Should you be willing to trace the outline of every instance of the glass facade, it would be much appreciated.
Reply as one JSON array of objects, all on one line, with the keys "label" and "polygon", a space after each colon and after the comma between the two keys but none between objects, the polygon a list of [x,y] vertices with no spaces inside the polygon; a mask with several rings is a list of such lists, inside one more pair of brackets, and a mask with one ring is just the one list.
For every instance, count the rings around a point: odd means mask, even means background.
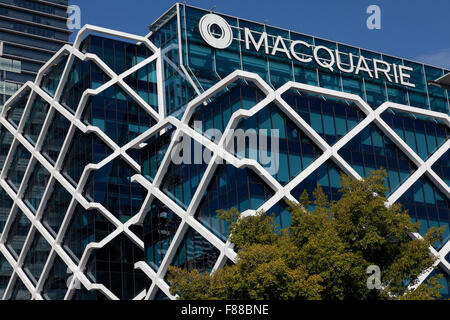
[{"label": "glass facade", "polygon": [[[221,15],[231,27],[234,40],[230,46],[224,50],[211,47],[201,37],[198,26],[201,19],[208,11],[185,5],[174,8],[151,26],[154,33],[150,38],[156,45],[168,49],[174,60],[180,60],[195,84],[201,90],[205,90],[237,69],[256,73],[275,89],[290,81],[294,81],[359,95],[374,109],[384,102],[389,101],[445,113],[449,112],[449,98],[446,90],[429,85],[427,81],[436,79],[450,71],[394,57],[334,42],[233,17]],[[350,58],[351,53],[355,67],[360,56],[366,58],[368,67],[373,70],[372,58],[412,69],[410,82],[414,84],[415,88],[402,86],[388,81],[383,77],[376,78],[363,71],[356,75],[340,71],[335,66],[333,72],[311,61],[307,64],[294,59],[287,59],[285,53],[278,51],[273,55],[266,54],[262,48],[257,52],[251,47],[247,49],[244,32],[245,27],[253,31],[256,43],[263,32],[268,34],[267,40],[269,51],[272,51],[278,36],[282,38],[288,48],[293,41],[302,41],[309,44],[311,48],[296,46],[296,53],[304,59],[311,58],[313,48],[320,46],[339,51],[342,68],[347,69],[351,67]],[[168,111],[182,107],[182,103],[167,98]],[[165,81],[166,91],[172,92],[174,87],[180,88],[179,81]],[[180,54],[171,53],[180,47],[182,59],[178,59]],[[319,51],[319,59],[329,59],[326,53],[321,56]],[[395,76],[392,71],[389,75],[391,78]],[[177,28],[177,20],[179,20],[179,32]]]},{"label": "glass facade", "polygon": [[44,2],[38,2],[30,0],[0,0],[0,43],[2,43],[2,56],[0,60],[0,107],[27,81],[34,81],[38,71],[64,44],[68,44],[71,32],[67,26],[68,10],[69,0],[48,0]]},{"label": "glass facade", "polygon": [[[450,165],[448,143],[450,134],[448,91],[427,83],[450,71],[221,14],[231,29],[233,38],[226,49],[216,49],[207,44],[199,31],[199,19],[211,12],[178,3],[152,25],[149,38],[112,33],[102,37],[100,32],[87,33],[78,51],[95,55],[98,59],[83,59],[69,52],[56,58],[37,84],[46,94],[28,88],[7,103],[0,117],[0,295],[5,299],[32,299],[28,289],[40,285],[35,297],[52,300],[66,299],[81,300],[129,299],[147,296],[158,300],[173,299],[165,285],[169,265],[210,273],[214,268],[233,263],[235,256],[227,241],[228,225],[218,217],[218,210],[234,208],[249,214],[262,209],[273,215],[279,230],[290,226],[291,218],[285,199],[298,199],[305,189],[311,194],[318,184],[331,200],[339,200],[339,176],[341,172],[362,178],[381,166],[387,170],[388,199],[402,203],[413,221],[420,221],[422,235],[433,226],[445,226],[443,239],[433,245],[441,256],[436,273],[443,273],[444,296],[448,296],[448,275],[442,266],[449,262],[450,221],[449,208]],[[222,135],[227,128],[246,133],[255,132],[257,136],[244,136],[244,145],[232,143]],[[80,267],[85,282],[69,289],[67,285],[72,273],[67,267],[72,264]],[[23,0],[22,4],[32,10],[53,8],[49,15],[60,16],[59,7]],[[396,67],[378,77],[373,76],[377,61]],[[399,78],[400,66],[411,75],[408,86],[392,79]],[[296,42],[294,53],[303,60],[289,58],[281,45],[282,41],[287,47]],[[341,61],[331,70],[323,67],[330,59],[329,51]],[[367,65],[359,72],[345,72],[359,62]],[[256,44],[246,43],[246,28],[251,32]],[[12,7],[12,1],[0,1],[0,21],[3,7]],[[39,31],[26,28],[40,41]],[[226,84],[223,80],[234,72],[235,77]],[[62,35],[55,33],[49,45]],[[262,36],[261,48],[254,48]],[[92,94],[81,100],[88,89]],[[111,70],[119,76],[110,78]]]}]

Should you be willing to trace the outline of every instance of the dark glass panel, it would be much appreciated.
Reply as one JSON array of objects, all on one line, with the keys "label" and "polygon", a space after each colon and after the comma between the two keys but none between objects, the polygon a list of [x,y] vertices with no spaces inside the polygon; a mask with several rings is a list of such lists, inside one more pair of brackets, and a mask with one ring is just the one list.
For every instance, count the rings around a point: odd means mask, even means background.
[{"label": "dark glass panel", "polygon": [[228,224],[224,221],[217,218],[217,210],[235,208],[241,212],[251,209],[256,210],[275,193],[268,187],[258,175],[248,168],[242,169],[235,168],[234,166],[225,164],[218,167],[200,203],[195,216],[198,220],[216,235],[224,241],[226,240],[228,229]]},{"label": "dark glass panel", "polygon": [[[321,186],[323,191],[327,196],[329,200],[338,200],[342,196],[339,192],[340,184],[340,173],[341,171],[337,165],[332,161],[328,160],[292,190],[291,193],[298,200],[305,189],[312,199],[312,193],[317,187],[319,185]],[[313,209],[313,206],[308,209]],[[284,207],[280,209],[285,210]]]},{"label": "dark glass panel", "polygon": [[351,130],[360,122],[366,117],[354,102],[342,99],[336,99],[314,95],[303,92],[298,92],[293,90],[289,90],[281,96],[309,125],[331,145],[334,144]]},{"label": "dark glass panel", "polygon": [[389,190],[387,194],[388,195],[395,191],[417,168],[392,141],[374,124],[370,124],[340,150],[339,153],[362,177],[368,176],[372,170],[377,170],[382,167],[387,170],[388,176],[385,183]]},{"label": "dark glass panel", "polygon": [[162,133],[160,132],[156,134],[149,139],[145,141],[146,145],[140,151],[140,160],[142,175],[151,181],[154,179],[159,168],[166,153],[172,138],[174,132],[174,128],[170,128]]},{"label": "dark glass panel", "polygon": [[28,117],[25,123],[23,134],[29,140],[34,144],[36,144],[38,138],[45,120],[51,106],[42,98],[37,94],[36,94],[31,105]]},{"label": "dark glass panel", "polygon": [[13,270],[11,266],[7,261],[5,257],[0,252],[0,299],[2,298],[9,282],[12,274]]},{"label": "dark glass panel", "polygon": [[148,113],[128,94],[117,85],[115,85],[90,98],[85,108],[83,115],[83,120],[86,124],[90,124],[96,126],[106,133],[108,137],[121,146],[132,140],[155,124],[156,123]]},{"label": "dark glass panel", "polygon": [[78,204],[74,210],[63,240],[63,244],[65,248],[76,260],[80,260],[84,252],[87,245],[92,242],[99,242],[115,230],[115,228],[101,213],[96,210],[87,210]]},{"label": "dark glass panel", "polygon": [[145,260],[155,272],[157,272],[164,257],[171,243],[180,224],[181,219],[168,208],[161,201],[156,198],[154,198],[145,218],[143,225],[144,239],[144,252]]},{"label": "dark glass panel", "polygon": [[[43,297],[48,300],[63,300],[66,294],[68,289],[69,281],[73,275],[68,267],[58,255],[56,255],[53,262],[53,265],[50,270],[44,285],[42,292]],[[79,285],[81,286],[81,282]]]},{"label": "dark glass panel", "polygon": [[43,142],[42,150],[42,154],[49,160],[55,164],[59,155],[70,126],[70,121],[65,118],[65,117],[55,110],[54,112],[54,116],[52,120]]},{"label": "dark glass panel", "polygon": [[160,289],[158,289],[154,297],[154,300],[170,300],[170,298],[164,294],[164,292]]},{"label": "dark glass panel", "polygon": [[416,116],[403,112],[394,111],[388,110],[381,115],[382,118],[423,160],[427,160],[435,151],[445,143],[450,136],[450,131],[445,123],[431,118]]},{"label": "dark glass panel", "polygon": [[22,116],[29,97],[30,91],[28,88],[24,90],[10,103],[10,105],[6,113],[6,117],[7,119],[13,126],[18,127],[20,121]]},{"label": "dark glass panel", "polygon": [[179,267],[189,271],[196,269],[200,272],[210,272],[214,266],[220,254],[219,250],[216,248],[193,229],[189,227],[172,260],[171,265]]},{"label": "dark glass panel", "polygon": [[0,187],[0,235],[2,233],[10,213],[11,209],[13,205],[13,201],[7,193]]},{"label": "dark glass panel", "polygon": [[[192,100],[196,95],[196,93],[190,82],[187,79],[184,73],[180,69],[172,67],[169,63],[165,63],[163,72],[164,72],[165,97],[166,109],[166,115],[172,115],[181,118],[182,113],[184,109],[188,102]],[[170,59],[176,60],[177,56],[178,50],[173,50],[168,53],[169,54],[177,55]]]},{"label": "dark glass panel", "polygon": [[[247,110],[255,106],[259,102],[267,96],[260,90],[256,86],[239,81],[237,81],[228,87],[224,92],[222,91],[211,99],[212,101],[205,105],[198,107],[192,117],[189,123],[190,126],[200,132],[205,134],[206,130],[214,128],[219,130],[223,133],[233,113],[241,109]],[[200,128],[197,127],[196,122],[201,124]]]},{"label": "dark glass panel", "polygon": [[40,203],[44,194],[46,186],[47,186],[50,176],[49,172],[38,162],[37,162],[30,177],[28,181],[26,190],[24,195],[24,199],[32,211],[36,212],[37,211]]},{"label": "dark glass panel", "polygon": [[0,124],[0,172],[2,171],[6,158],[13,142],[14,138],[14,137],[5,127]]},{"label": "dark glass panel", "polygon": [[61,78],[63,72],[66,65],[68,56],[67,54],[63,54],[63,56],[58,59],[43,76],[41,84],[41,88],[45,90],[47,93],[53,97],[55,94]]},{"label": "dark glass panel", "polygon": [[450,185],[450,150],[449,150],[442,156],[433,164],[432,168],[438,175],[438,176],[446,182],[449,187]]},{"label": "dark glass panel", "polygon": [[6,298],[5,296],[5,300],[31,300],[32,296],[30,292],[19,277],[17,277],[14,286]]},{"label": "dark glass panel", "polygon": [[267,213],[268,215],[272,215],[274,217],[278,232],[282,229],[288,228],[291,224],[291,219],[292,221],[291,214],[289,208],[284,199],[282,199],[270,209],[269,209]]},{"label": "dark glass panel", "polygon": [[[274,104],[270,104],[253,116],[249,118],[240,120],[235,131],[234,146],[233,151],[238,158],[247,158],[256,160],[276,179],[284,186],[322,154],[322,152],[308,136],[294,124],[294,122],[287,116]],[[249,137],[245,139],[245,145],[242,145],[243,140],[240,136],[239,129]],[[251,140],[257,143],[257,147],[250,144]],[[252,132],[257,134],[252,139]]]},{"label": "dark glass panel", "polygon": [[95,89],[97,88],[109,80],[102,70],[94,62],[89,60],[83,61],[76,58],[72,65],[61,96],[61,102],[63,106],[67,107],[70,111],[75,112],[82,96],[85,90],[90,89]]},{"label": "dark glass panel", "polygon": [[398,202],[403,204],[404,209],[408,210],[408,212],[413,222],[420,221],[421,223],[419,233],[423,235],[432,227],[444,227],[445,229],[442,238],[442,242],[438,242],[433,245],[438,250],[446,243],[450,240],[450,199],[434,185],[432,181],[427,176],[423,176],[410,187],[400,198]]},{"label": "dark glass panel", "polygon": [[33,240],[24,260],[24,270],[35,284],[37,284],[51,250],[51,246],[37,230],[34,236],[34,240]]},{"label": "dark glass panel", "polygon": [[120,234],[103,247],[92,252],[86,267],[86,273],[97,283],[104,285],[122,300],[129,300],[133,298],[148,286],[149,278],[139,270],[134,268],[134,264],[139,261],[143,261],[144,255],[140,248],[123,234]]},{"label": "dark glass panel", "polygon": [[84,170],[85,166],[91,163],[98,163],[111,154],[111,150],[107,146],[107,145],[94,134],[86,134],[78,130],[76,130],[63,163],[62,172],[75,184],[78,182]]},{"label": "dark glass panel", "polygon": [[106,38],[94,35],[90,35],[84,39],[80,47],[82,52],[95,54],[111,68],[116,74],[120,74],[136,65],[152,55],[151,51],[143,44],[138,45],[135,43],[129,42],[126,40],[121,41],[116,39]]},{"label": "dark glass panel", "polygon": [[99,169],[91,172],[85,186],[83,194],[90,200],[101,204],[121,221],[124,222],[134,215],[138,213],[142,205],[142,201],[146,194],[146,190],[138,183],[131,181],[131,177],[137,173],[121,158],[115,158]]},{"label": "dark glass panel", "polygon": [[108,300],[108,299],[101,291],[97,290],[93,290],[89,291],[85,288],[83,284],[80,283],[80,287],[79,289],[75,289],[73,294],[71,298],[71,300],[77,300],[86,301],[90,300],[95,301],[101,301]]},{"label": "dark glass panel", "polygon": [[127,83],[132,89],[136,91],[141,98],[146,102],[156,111],[158,111],[158,96],[157,85],[156,66],[156,62],[152,62],[139,69],[124,79],[125,83]]},{"label": "dark glass panel", "polygon": [[31,227],[31,223],[19,208],[7,236],[6,245],[11,252],[15,255],[16,259],[18,258],[21,252],[27,236]]},{"label": "dark glass panel", "polygon": [[8,169],[7,176],[7,181],[14,189],[18,190],[23,178],[30,159],[31,155],[20,143],[16,148],[11,162]]},{"label": "dark glass panel", "polygon": [[183,141],[184,148],[180,151],[176,152],[176,154],[181,154],[186,157],[180,160],[181,164],[176,164],[172,160],[162,182],[161,188],[167,195],[179,205],[184,208],[187,209],[206,169],[207,165],[202,156],[209,151],[201,145],[185,134]]},{"label": "dark glass panel", "polygon": [[70,203],[72,199],[72,195],[57,181],[54,182],[53,190],[48,200],[42,216],[42,222],[53,235],[55,238],[60,228]]}]

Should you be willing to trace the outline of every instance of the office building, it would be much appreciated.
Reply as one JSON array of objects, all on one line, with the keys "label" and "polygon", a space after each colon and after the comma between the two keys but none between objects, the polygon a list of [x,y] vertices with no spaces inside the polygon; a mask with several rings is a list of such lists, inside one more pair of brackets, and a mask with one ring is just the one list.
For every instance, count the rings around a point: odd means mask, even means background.
[{"label": "office building", "polygon": [[33,0],[0,0],[0,107],[27,81],[34,81],[38,71],[64,44],[68,44],[71,31],[67,27],[67,15],[68,0],[47,0],[43,1]]},{"label": "office building", "polygon": [[[227,241],[227,224],[217,218],[217,210],[235,208],[250,215],[261,209],[274,215],[279,226],[285,229],[291,221],[284,199],[296,200],[305,189],[311,192],[319,183],[331,200],[339,199],[339,171],[359,180],[380,166],[387,170],[388,202],[402,202],[414,221],[421,221],[421,233],[434,226],[447,226],[442,240],[429,250],[440,257],[435,271],[443,274],[443,295],[449,297],[450,251],[449,212],[450,186],[449,91],[433,83],[450,71],[396,57],[177,3],[150,26],[151,33],[146,37],[90,26],[81,29],[72,47],[67,47],[47,63],[34,81],[21,88],[5,106],[0,116],[0,233],[0,292],[4,299],[172,299],[166,280],[166,270],[170,265],[209,272],[235,261],[236,253]],[[254,130],[278,141],[258,148],[228,148],[227,139],[231,129]],[[185,139],[189,143],[182,153],[173,152]],[[269,155],[270,161],[261,156],[266,150]],[[426,281],[429,271],[419,281]]]}]

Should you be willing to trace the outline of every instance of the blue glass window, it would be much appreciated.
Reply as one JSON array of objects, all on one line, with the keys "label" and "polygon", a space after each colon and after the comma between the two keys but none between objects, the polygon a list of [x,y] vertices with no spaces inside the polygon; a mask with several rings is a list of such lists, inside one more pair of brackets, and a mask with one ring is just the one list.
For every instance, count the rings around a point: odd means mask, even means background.
[{"label": "blue glass window", "polygon": [[145,142],[146,146],[140,150],[140,160],[142,173],[145,177],[151,181],[153,181],[165,155],[171,141],[172,135],[174,132],[174,127],[162,133],[158,133],[153,136]]},{"label": "blue glass window", "polygon": [[20,143],[14,152],[13,158],[9,166],[7,174],[7,182],[17,191],[19,188],[23,178],[29,161],[31,157],[31,155]]},{"label": "blue glass window", "polygon": [[256,210],[274,194],[273,190],[266,186],[266,185],[259,176],[249,169],[238,169],[231,165],[219,165],[200,203],[195,216],[198,220],[217,236],[226,241],[228,229],[228,224],[224,221],[217,218],[217,210],[235,208],[241,212],[251,209]]},{"label": "blue glass window", "polygon": [[158,111],[158,99],[157,84],[156,67],[156,63],[154,62],[144,66],[124,79],[125,83],[127,83],[130,87],[136,91],[141,98],[151,106],[154,110]]},{"label": "blue glass window", "polygon": [[63,242],[64,248],[78,261],[80,260],[87,245],[92,242],[99,242],[114,231],[115,227],[99,212],[96,210],[87,210],[78,204],[74,210],[64,237]]},{"label": "blue glass window", "polygon": [[145,218],[143,225],[144,235],[144,252],[145,260],[155,272],[157,272],[171,243],[180,224],[181,220],[178,216],[173,213],[169,208],[156,198],[154,198]]},{"label": "blue glass window", "polygon": [[14,137],[4,126],[0,125],[0,173],[3,169],[3,167],[7,156],[13,142],[14,138]]},{"label": "blue glass window", "polygon": [[7,261],[3,254],[0,254],[0,298],[2,298],[9,282],[11,276],[13,272],[13,270],[9,263]]},{"label": "blue glass window", "polygon": [[19,277],[16,277],[16,279],[13,287],[7,297],[5,297],[5,300],[31,300],[32,296],[30,292],[26,287]]},{"label": "blue glass window", "polygon": [[74,113],[77,108],[83,93],[88,89],[96,89],[109,80],[106,75],[94,62],[89,60],[83,61],[76,58],[72,65],[61,96],[61,104]]},{"label": "blue glass window", "polygon": [[44,211],[42,217],[42,222],[53,235],[55,238],[59,230],[63,220],[65,216],[70,203],[72,199],[72,195],[57,181],[54,182],[53,190],[48,200]]},{"label": "blue glass window", "polygon": [[12,199],[9,196],[0,186],[0,237],[3,230],[4,228],[8,217],[10,213],[13,203]]},{"label": "blue glass window", "polygon": [[152,54],[148,48],[144,44],[138,45],[134,43],[107,38],[103,38],[95,35],[90,35],[84,39],[80,47],[82,52],[95,54],[111,68],[115,73],[120,74],[136,65],[152,55]]},{"label": "blue glass window", "polygon": [[49,111],[50,105],[43,99],[37,94],[36,94],[32,103],[30,107],[30,111],[24,127],[24,133],[23,131],[24,136],[34,144],[36,144],[38,138],[41,131],[46,117]]},{"label": "blue glass window", "polygon": [[331,145],[335,144],[336,142],[351,130],[366,117],[360,110],[358,106],[353,102],[341,99],[324,98],[319,96],[302,92],[301,93],[291,90],[283,94],[282,98],[320,135]]},{"label": "blue glass window", "polygon": [[267,214],[270,215],[274,216],[275,221],[277,228],[278,232],[282,229],[288,228],[291,224],[292,220],[291,215],[289,208],[284,199],[282,199],[270,209],[268,210]]},{"label": "blue glass window", "polygon": [[53,265],[50,270],[44,285],[42,292],[43,297],[48,300],[63,300],[67,292],[68,288],[68,283],[69,279],[72,275],[69,268],[57,254],[56,255],[53,261]]},{"label": "blue glass window", "polygon": [[10,105],[6,113],[6,117],[9,122],[15,127],[17,128],[21,119],[22,116],[29,97],[30,91],[31,90],[27,88],[20,93]]},{"label": "blue glass window", "polygon": [[123,234],[120,234],[103,247],[92,252],[86,267],[86,273],[94,281],[103,285],[114,293],[120,300],[131,300],[149,285],[149,278],[143,273],[139,269],[135,269],[134,264],[138,261],[143,261],[144,257],[142,250]]},{"label": "blue glass window", "polygon": [[415,116],[402,112],[388,110],[381,115],[382,119],[386,121],[386,122],[423,160],[427,160],[437,149],[445,143],[450,136],[450,131],[444,122],[430,118]]},{"label": "blue glass window", "polygon": [[91,172],[85,186],[83,194],[92,201],[101,204],[121,221],[124,222],[134,215],[138,213],[142,205],[142,199],[144,199],[146,193],[146,189],[142,187],[139,183],[131,182],[131,177],[137,173],[121,158],[115,158],[99,169]]},{"label": "blue glass window", "polygon": [[203,157],[209,150],[205,148],[193,139],[187,136],[183,136],[183,141],[187,141],[182,149],[173,154],[181,153],[184,157],[179,164],[175,164],[172,160],[162,182],[161,188],[172,200],[176,201],[179,205],[185,209],[187,209],[208,165]]},{"label": "blue glass window", "polygon": [[388,175],[385,185],[389,188],[388,195],[395,191],[417,168],[390,139],[375,125],[371,124],[363,130],[340,150],[339,153],[361,176],[368,176],[372,170],[377,170],[382,167],[387,170]]},{"label": "blue glass window", "polygon": [[51,163],[56,163],[61,150],[63,144],[69,130],[70,124],[69,120],[68,120],[57,111],[55,109],[54,116],[48,130],[45,136],[41,152]]},{"label": "blue glass window", "polygon": [[238,81],[229,86],[229,88],[225,92],[221,92],[214,97],[211,102],[203,106],[199,106],[193,115],[189,123],[192,128],[199,129],[194,126],[195,122],[201,122],[202,127],[201,133],[204,133],[206,130],[214,128],[219,130],[223,133],[233,113],[241,109],[247,110],[254,106],[266,97],[264,93],[256,87],[252,85]]},{"label": "blue glass window", "polygon": [[414,222],[421,221],[420,232],[422,235],[426,233],[429,228],[442,226],[445,227],[443,237],[443,241],[435,244],[436,250],[443,246],[446,242],[450,240],[450,201],[447,196],[438,189],[427,176],[423,176],[412,186],[406,191],[397,202],[402,203],[404,208],[408,210],[409,214]]},{"label": "blue glass window", "polygon": [[441,179],[443,179],[450,187],[450,151],[447,151],[440,159],[433,164],[432,168],[438,175]]},{"label": "blue glass window", "polygon": [[8,234],[6,245],[15,257],[18,258],[21,252],[27,236],[31,226],[31,223],[19,208],[15,217]]},{"label": "blue glass window", "polygon": [[291,191],[291,194],[298,200],[305,189],[310,195],[310,199],[312,193],[317,187],[319,184],[322,187],[323,191],[328,197],[331,200],[339,200],[341,196],[339,192],[340,184],[340,175],[339,175],[341,171],[337,165],[330,160],[328,160],[310,175]]},{"label": "blue glass window", "polygon": [[49,172],[38,162],[37,162],[29,180],[28,181],[26,190],[24,195],[24,199],[32,211],[37,212],[38,208],[43,196],[49,180],[50,176]]},{"label": "blue glass window", "polygon": [[96,126],[108,135],[108,137],[121,146],[130,141],[148,129],[156,123],[146,111],[128,94],[117,85],[115,85],[90,98],[83,112],[83,119],[85,123]]},{"label": "blue glass window", "polygon": [[55,94],[61,78],[62,74],[67,62],[68,57],[66,53],[58,59],[42,78],[41,87],[43,89],[50,95],[53,97]]},{"label": "blue glass window", "polygon": [[213,246],[210,242],[205,239],[197,232],[193,229],[189,227],[172,260],[171,265],[179,267],[189,271],[196,269],[200,272],[210,272],[214,266],[220,254],[219,250]]},{"label": "blue glass window", "polygon": [[98,163],[108,156],[112,153],[109,147],[93,133],[89,134],[86,134],[77,129],[74,134],[63,164],[62,172],[74,185],[78,182],[84,170],[85,166],[91,163]]},{"label": "blue glass window", "polygon": [[[239,135],[235,140],[235,154],[240,158],[251,158],[257,160],[263,167],[274,171],[270,172],[282,185],[286,185],[290,181],[322,154],[322,152],[308,136],[302,131],[274,104],[270,104],[255,115],[249,118],[240,120],[236,129],[241,129],[245,132],[252,132],[249,130],[256,130],[256,137],[258,152],[250,149],[251,145],[245,140],[245,151],[239,143]],[[272,145],[272,143],[278,141],[278,153]],[[260,148],[264,145],[263,138],[266,142],[266,149]],[[277,140],[272,140],[272,134],[278,135],[273,138]],[[271,133],[271,129],[279,131]],[[267,130],[265,134],[262,130]]]},{"label": "blue glass window", "polygon": [[36,285],[44,268],[45,263],[46,263],[51,250],[51,246],[50,245],[39,232],[35,232],[34,239],[31,244],[31,247],[29,248],[24,261],[24,270]]}]

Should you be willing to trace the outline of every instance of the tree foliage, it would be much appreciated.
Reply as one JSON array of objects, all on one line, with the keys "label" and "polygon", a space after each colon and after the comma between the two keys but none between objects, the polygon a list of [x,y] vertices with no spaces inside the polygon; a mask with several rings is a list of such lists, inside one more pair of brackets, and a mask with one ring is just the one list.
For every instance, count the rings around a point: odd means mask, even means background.
[{"label": "tree foliage", "polygon": [[[236,209],[220,212],[220,217],[229,222],[230,240],[238,254],[237,263],[218,270],[210,274],[170,267],[168,277],[171,293],[176,294],[182,299],[324,299],[331,300],[354,299],[440,299],[438,278],[433,278],[414,290],[409,289],[409,285],[415,285],[420,274],[434,264],[436,258],[430,255],[429,246],[439,240],[443,230],[433,228],[420,240],[412,240],[409,234],[418,231],[419,225],[412,223],[407,212],[403,211],[400,204],[386,205],[386,188],[383,183],[386,175],[385,170],[377,170],[364,180],[355,180],[341,174],[341,198],[337,201],[329,201],[319,185],[313,193],[312,201],[306,191],[301,196],[298,203],[288,202],[292,220],[291,226],[278,232],[274,217],[260,211],[254,216],[242,217]],[[377,265],[381,271],[381,289],[369,289],[367,285],[369,275],[365,272],[370,265]]]}]

